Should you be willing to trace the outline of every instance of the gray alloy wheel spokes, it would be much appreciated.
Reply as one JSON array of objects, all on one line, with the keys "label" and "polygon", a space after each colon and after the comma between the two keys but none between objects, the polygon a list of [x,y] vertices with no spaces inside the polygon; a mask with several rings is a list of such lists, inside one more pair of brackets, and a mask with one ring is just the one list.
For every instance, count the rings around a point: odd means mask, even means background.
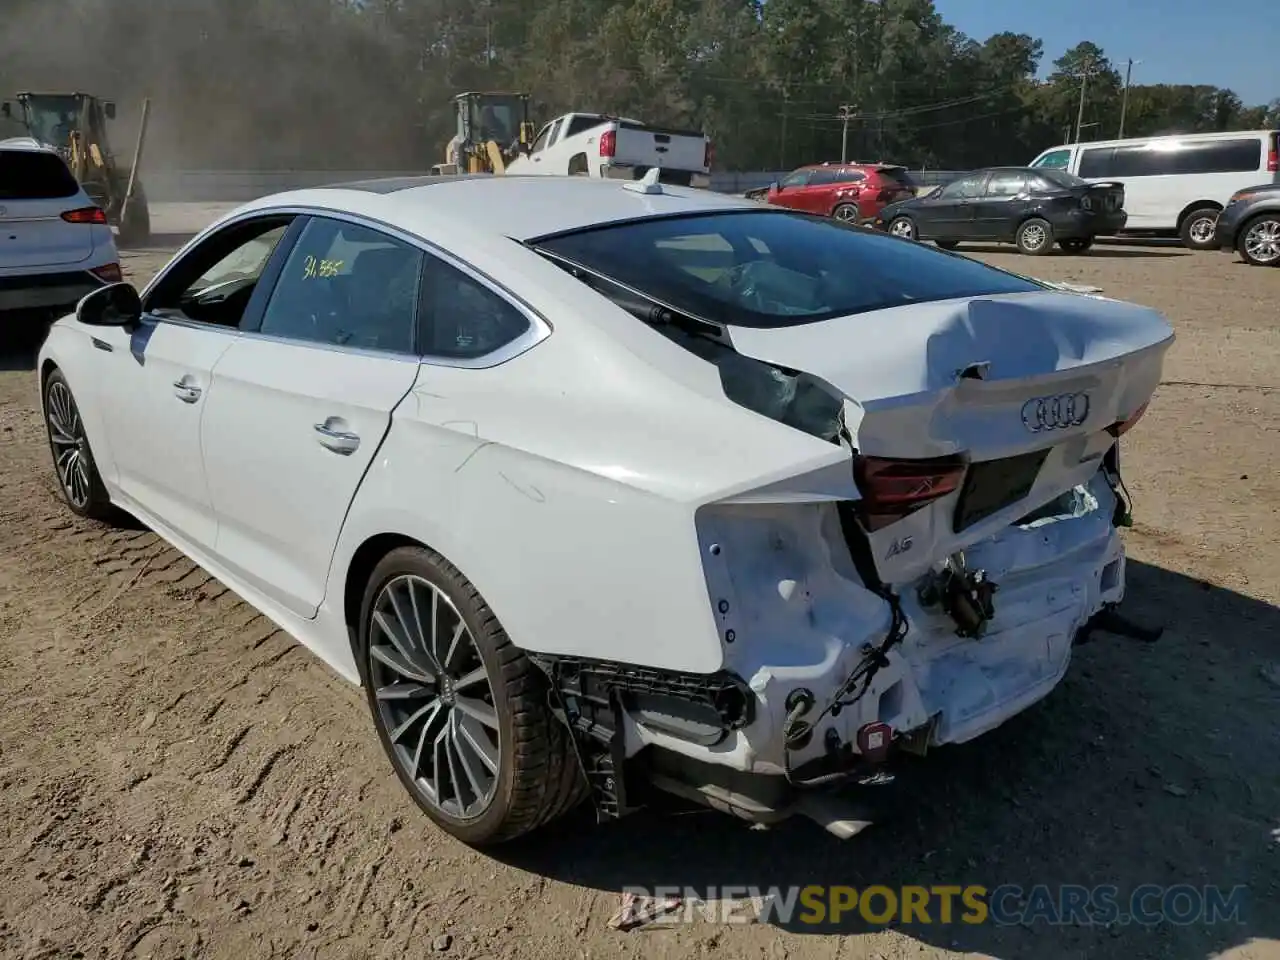
[{"label": "gray alloy wheel spokes", "polygon": [[1033,250],[1037,250],[1044,246],[1047,239],[1047,234],[1043,227],[1036,224],[1032,224],[1024,229],[1023,234],[1023,242],[1026,248]]},{"label": "gray alloy wheel spokes", "polygon": [[845,222],[855,222],[858,218],[858,212],[856,208],[847,205],[837,208],[836,213],[836,219]]},{"label": "gray alloy wheel spokes", "polygon": [[1189,229],[1189,233],[1194,241],[1201,244],[1205,244],[1211,241],[1214,235],[1216,228],[1216,218],[1201,217],[1194,221]]},{"label": "gray alloy wheel spokes", "polygon": [[501,742],[492,686],[475,640],[460,613],[444,593],[422,577],[404,574],[385,584],[373,604],[369,634],[369,668],[379,719],[390,740],[396,760],[431,805],[454,819],[473,819],[483,814],[493,801],[500,767]]},{"label": "gray alloy wheel spokes", "polygon": [[1246,233],[1244,244],[1248,254],[1261,263],[1269,263],[1280,261],[1280,223],[1274,220],[1263,220],[1252,226]]},{"label": "gray alloy wheel spokes", "polygon": [[55,459],[55,464],[60,482],[67,497],[75,507],[82,509],[89,503],[91,487],[87,457],[88,447],[80,416],[72,395],[64,383],[56,381],[49,389],[46,400],[46,417]]},{"label": "gray alloy wheel spokes", "polygon": [[903,220],[893,222],[890,227],[890,232],[897,237],[909,239],[913,238],[914,230],[909,221]]}]

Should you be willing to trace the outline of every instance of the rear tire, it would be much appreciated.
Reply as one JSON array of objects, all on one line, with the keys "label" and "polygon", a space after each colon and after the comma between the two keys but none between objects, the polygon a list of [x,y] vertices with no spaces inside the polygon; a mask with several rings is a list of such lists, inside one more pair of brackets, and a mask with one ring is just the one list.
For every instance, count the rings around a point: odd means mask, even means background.
[{"label": "rear tire", "polygon": [[1054,245],[1054,239],[1053,228],[1049,222],[1041,218],[1034,217],[1025,221],[1019,226],[1015,236],[1015,242],[1020,252],[1026,255],[1037,256],[1044,255],[1050,252]]},{"label": "rear tire", "polygon": [[1242,258],[1250,265],[1280,267],[1280,213],[1265,213],[1246,222],[1240,230],[1237,242],[1237,250]]},{"label": "rear tire", "polygon": [[915,241],[917,237],[916,227],[913,221],[908,216],[900,216],[890,222],[887,232],[892,235],[900,238]]},{"label": "rear tire", "polygon": [[1094,242],[1094,238],[1075,238],[1073,239],[1066,239],[1059,241],[1059,245],[1063,251],[1069,254],[1080,254],[1088,251],[1092,246]]},{"label": "rear tire", "polygon": [[953,240],[935,240],[934,242],[937,247],[946,250],[955,250],[959,245],[959,241]]},{"label": "rear tire", "polygon": [[832,212],[832,218],[838,221],[857,225],[861,222],[861,218],[857,206],[853,204],[846,203],[837,205]]},{"label": "rear tire", "polygon": [[479,592],[454,566],[436,552],[413,546],[394,549],[376,566],[366,586],[360,614],[357,655],[367,699],[382,746],[404,787],[433,822],[462,842],[479,847],[509,841],[563,815],[588,796],[587,785],[567,729],[550,713],[546,678],[510,640]]},{"label": "rear tire", "polygon": [[1206,250],[1214,248],[1215,225],[1220,212],[1219,208],[1206,206],[1193,210],[1184,217],[1179,227],[1179,235],[1184,246],[1193,250]]},{"label": "rear tire", "polygon": [[55,368],[45,381],[43,392],[46,430],[60,491],[70,510],[80,517],[97,520],[107,520],[113,515],[114,509],[96,466],[76,401],[62,372]]}]

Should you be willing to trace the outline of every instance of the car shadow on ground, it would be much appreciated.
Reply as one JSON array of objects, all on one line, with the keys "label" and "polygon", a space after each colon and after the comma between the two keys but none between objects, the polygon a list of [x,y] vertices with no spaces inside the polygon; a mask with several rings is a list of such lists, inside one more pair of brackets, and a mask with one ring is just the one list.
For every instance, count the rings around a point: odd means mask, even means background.
[{"label": "car shadow on ground", "polygon": [[[49,329],[49,320],[44,318],[29,319],[23,318],[19,320],[13,320],[0,345],[0,372],[30,370],[34,371],[40,347]],[[0,322],[8,319],[0,314]]]},{"label": "car shadow on ground", "polygon": [[[1219,887],[1227,901],[1239,884],[1247,887],[1239,916],[1212,923],[1052,923],[1018,914],[1019,901],[1006,896],[1002,922],[958,923],[963,908],[957,898],[952,924],[940,923],[937,899],[930,902],[930,923],[893,924],[893,928],[923,944],[1020,960],[1095,957],[1204,958],[1259,938],[1280,938],[1280,912],[1264,907],[1280,890],[1276,812],[1280,807],[1280,682],[1267,672],[1280,630],[1280,608],[1170,571],[1130,560],[1127,614],[1140,622],[1165,624],[1166,634],[1154,645],[1102,635],[1077,649],[1068,678],[1047,700],[972,744],[935,751],[892,787],[896,816],[843,843],[798,817],[768,831],[752,830],[728,816],[710,812],[644,813],[596,829],[589,808],[499,855],[516,867],[615,894],[625,887],[749,888],[880,885],[899,892],[903,886],[1017,885],[1037,903],[1036,885],[1116,886],[1118,910],[1127,914],[1131,895],[1145,885]],[[854,908],[836,923],[770,922],[795,933],[859,934],[875,930]],[[1144,912],[1160,908],[1160,893],[1137,903]],[[1182,917],[1187,909],[1185,892],[1169,908]]]},{"label": "car shadow on ground", "polygon": [[[1056,249],[1046,256],[1058,258],[1068,258],[1149,259],[1172,258],[1192,255],[1194,252],[1184,249],[1161,249],[1147,246],[1139,247],[1124,245],[1104,245],[1096,243],[1088,251],[1081,253],[1069,253]],[[977,243],[962,243],[956,250],[962,253],[998,254],[1011,254],[1017,252],[1017,248],[1011,244]]]}]

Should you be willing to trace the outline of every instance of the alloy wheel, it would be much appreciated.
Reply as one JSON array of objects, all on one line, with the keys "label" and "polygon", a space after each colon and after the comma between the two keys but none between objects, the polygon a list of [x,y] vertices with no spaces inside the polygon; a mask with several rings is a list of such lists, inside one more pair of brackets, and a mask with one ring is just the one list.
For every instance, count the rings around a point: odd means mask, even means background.
[{"label": "alloy wheel", "polygon": [[912,239],[914,235],[914,230],[913,226],[909,220],[903,218],[893,222],[890,226],[890,233],[895,236],[907,239]]},{"label": "alloy wheel", "polygon": [[858,218],[858,213],[857,208],[851,205],[840,205],[834,212],[835,219],[844,222],[857,222]]},{"label": "alloy wheel", "polygon": [[1025,227],[1022,233],[1022,243],[1025,248],[1029,250],[1037,250],[1044,246],[1047,238],[1047,234],[1043,227],[1033,223]]},{"label": "alloy wheel", "polygon": [[1249,228],[1244,237],[1244,247],[1249,256],[1259,263],[1269,264],[1280,262],[1280,220],[1262,220]]},{"label": "alloy wheel", "polygon": [[1202,245],[1210,243],[1214,236],[1216,228],[1216,219],[1209,217],[1200,217],[1193,221],[1188,229],[1189,235],[1194,242]]},{"label": "alloy wheel", "polygon": [[484,814],[495,798],[502,746],[491,681],[472,633],[456,607],[438,587],[416,575],[401,575],[385,584],[373,602],[368,634],[369,678],[375,696],[377,716],[391,746],[393,758],[429,805],[453,820],[472,820]]},{"label": "alloy wheel", "polygon": [[88,506],[91,494],[87,439],[77,407],[69,389],[63,382],[57,381],[51,385],[46,396],[46,419],[54,453],[56,470],[65,495],[74,507],[83,510]]}]

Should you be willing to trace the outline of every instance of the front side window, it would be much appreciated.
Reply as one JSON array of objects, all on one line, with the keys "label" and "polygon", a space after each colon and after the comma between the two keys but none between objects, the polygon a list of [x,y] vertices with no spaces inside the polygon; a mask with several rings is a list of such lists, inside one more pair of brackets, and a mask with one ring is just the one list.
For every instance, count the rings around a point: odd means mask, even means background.
[{"label": "front side window", "polygon": [[1032,166],[1038,168],[1065,168],[1069,166],[1071,155],[1070,149],[1059,150],[1051,151],[1038,158],[1033,162]]},{"label": "front side window", "polygon": [[202,242],[173,264],[147,296],[146,310],[160,318],[184,319],[224,327],[239,326],[271,257],[289,229],[294,217],[286,215],[239,222],[225,227]]},{"label": "front side window", "polygon": [[306,225],[288,257],[264,313],[260,328],[261,333],[301,341],[398,353],[413,353],[420,278],[424,255],[421,250],[378,231],[345,222],[316,217]]},{"label": "front side window", "polygon": [[849,227],[826,218],[772,208],[762,211],[658,218],[566,233],[531,242],[535,248],[634,289],[691,316],[726,325],[781,327],[928,301],[1043,290],[1041,285],[969,259],[949,256],[921,244],[902,243],[882,234]]},{"label": "front side window", "polygon": [[531,152],[534,153],[540,152],[546,147],[551,131],[551,126],[546,126],[539,134],[532,145]]},{"label": "front side window", "polygon": [[808,181],[811,174],[810,170],[798,170],[792,172],[784,177],[780,182],[779,186],[790,188],[804,186]]},{"label": "front side window", "polygon": [[816,170],[812,175],[808,181],[808,186],[820,186],[833,184],[837,182],[839,178],[837,171],[831,170]]}]

